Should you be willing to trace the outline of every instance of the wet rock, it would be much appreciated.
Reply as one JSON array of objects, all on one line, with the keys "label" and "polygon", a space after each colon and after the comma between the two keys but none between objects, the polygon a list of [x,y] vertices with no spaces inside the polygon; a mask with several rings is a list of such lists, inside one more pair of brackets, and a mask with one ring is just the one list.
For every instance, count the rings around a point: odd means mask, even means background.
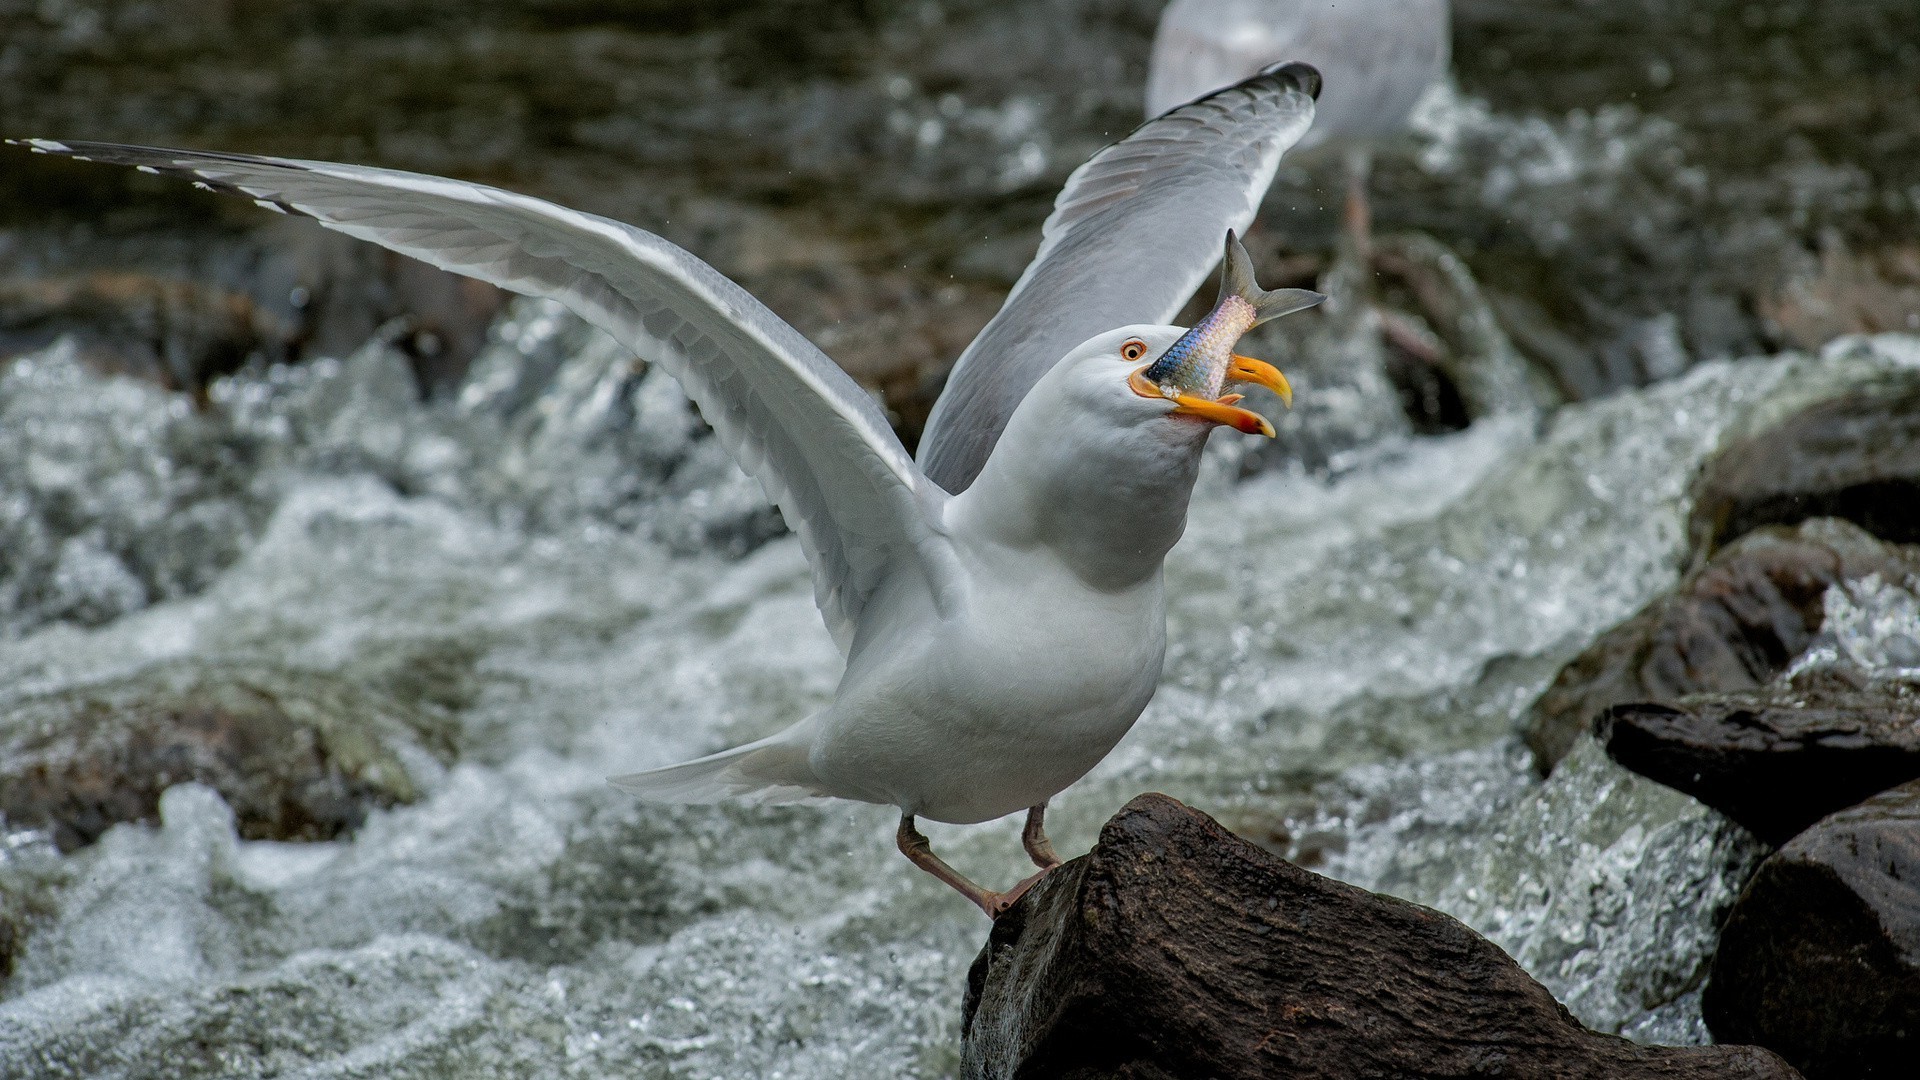
[{"label": "wet rock", "polygon": [[327,840],[357,828],[370,809],[414,800],[423,773],[452,758],[449,715],[429,705],[408,707],[368,687],[327,674],[260,665],[149,669],[112,682],[0,702],[0,814],[10,826],[48,830],[62,851],[89,845],[116,822],[154,821],[162,792],[174,785],[195,780],[220,792],[234,812],[240,835],[248,839]]},{"label": "wet rock", "polygon": [[211,380],[232,372],[252,358],[281,360],[293,335],[291,327],[254,303],[250,296],[216,286],[137,273],[105,271],[68,277],[0,279],[0,358],[44,347],[65,333],[78,336],[82,359],[94,372],[132,376],[203,398]]},{"label": "wet rock", "polygon": [[1474,418],[1511,413],[1531,414],[1550,401],[1542,386],[1537,386],[1527,364],[1506,335],[1495,312],[1462,260],[1436,239],[1423,233],[1384,235],[1376,241],[1376,265],[1397,274],[1416,295],[1446,347],[1437,363],[1461,398],[1467,415]]},{"label": "wet rock", "polygon": [[[649,227],[711,260],[812,336],[844,331],[852,368],[893,357],[915,358],[866,383],[890,394],[911,442],[921,384],[949,362],[1026,262],[1057,185],[1081,159],[1138,122],[1148,45],[1163,0],[846,4],[814,0],[739,0],[707,5],[636,4],[609,20],[576,3],[474,4],[395,0],[370,13],[315,14],[310,5],[264,0],[244,8],[193,0],[192,17],[164,18],[149,0],[106,0],[85,5],[18,5],[0,13],[0,35],[10,43],[0,109],[17,129],[366,162],[497,182]],[[1456,75],[1465,97],[1433,111],[1421,136],[1383,147],[1374,193],[1382,235],[1410,226],[1441,236],[1482,279],[1544,317],[1518,344],[1540,361],[1542,341],[1583,397],[1663,377],[1697,359],[1753,353],[1782,336],[1818,336],[1830,323],[1781,314],[1819,281],[1802,267],[1828,231],[1851,239],[1911,231],[1910,167],[1917,120],[1899,105],[1920,64],[1906,43],[1907,0],[1780,0],[1758,16],[1746,0],[1649,0],[1568,14],[1502,0],[1456,3]],[[223,208],[171,186],[22,158],[0,173],[0,226],[72,222],[150,241],[167,221],[232,254],[210,279],[243,289],[279,242],[244,202]],[[1338,163],[1329,155],[1316,165],[1288,163],[1261,227],[1317,251],[1326,247],[1337,219]],[[66,274],[78,229],[54,228],[18,243]],[[338,293],[307,284],[317,328],[350,322],[327,313]],[[290,282],[268,273],[253,299],[285,306]],[[127,253],[148,269],[179,270],[181,252],[138,252]],[[1622,56],[1621,40],[1660,41],[1659,57]],[[442,360],[425,358],[422,384],[442,388]]]},{"label": "wet rock", "polygon": [[1760,299],[1759,311],[1789,345],[1812,350],[1841,335],[1920,330],[1920,246],[1905,243],[1855,253],[1836,233],[1823,237],[1818,257],[1808,255],[1806,267]]},{"label": "wet rock", "polygon": [[508,295],[500,289],[323,229],[312,221],[264,216],[251,230],[152,234],[132,238],[39,230],[0,235],[0,251],[23,248],[35,254],[0,280],[0,364],[67,335],[77,340],[83,360],[95,371],[139,378],[204,399],[210,382],[250,363],[280,363],[347,354],[390,323],[399,324],[393,336],[410,357],[418,392],[433,397],[458,385]]},{"label": "wet rock", "polygon": [[1637,703],[1615,706],[1604,713],[1597,728],[1610,756],[1630,769],[1696,797],[1777,846],[1825,816],[1920,775],[1920,695],[1901,683],[1860,689],[1819,679],[1811,686],[1789,684],[1752,691],[1691,697],[1676,705]]},{"label": "wet rock", "polygon": [[1897,577],[1920,570],[1920,551],[1883,543],[1844,521],[1814,520],[1792,528],[1768,528],[1741,539],[1684,579],[1675,589],[1603,635],[1564,667],[1535,704],[1527,721],[1526,739],[1541,773],[1549,772],[1602,712],[1613,705],[1652,700],[1672,700],[1688,694],[1748,690],[1761,687],[1783,672],[1807,647],[1823,624],[1823,594],[1835,582],[1859,580],[1874,574]]},{"label": "wet rock", "polygon": [[25,931],[20,913],[16,912],[8,894],[0,891],[0,986],[4,984],[14,970],[16,956],[22,944]]},{"label": "wet rock", "polygon": [[[1711,1041],[1697,1003],[1720,930],[1742,888],[1771,849],[1701,802],[1621,767],[1591,738],[1584,738],[1546,781],[1537,783],[1505,746],[1383,770],[1352,771],[1296,829],[1304,842],[1293,849],[1325,861],[1319,873],[1447,912],[1504,950],[1588,1028],[1645,1043],[1695,1045]],[[1473,769],[1465,782],[1452,769]]]},{"label": "wet rock", "polygon": [[1764,863],[1728,919],[1704,998],[1705,1015],[1717,1038],[1768,1045],[1814,1079],[1910,1075],[1920,1046],[1920,783],[1909,783],[1830,816],[1797,837]]},{"label": "wet rock", "polygon": [[1817,403],[1726,446],[1702,471],[1694,486],[1694,508],[1688,528],[1695,550],[1709,552],[1758,527],[1824,515],[1851,520],[1883,539],[1906,543],[1920,542],[1920,379],[1909,376],[1888,379],[1834,399]]},{"label": "wet rock", "polygon": [[[1483,209],[1508,208],[1501,224],[1475,232],[1469,261],[1483,282],[1540,301],[1600,361],[1605,386],[1657,375],[1633,341],[1650,328],[1681,350],[1681,362],[1753,352],[1781,343],[1781,327],[1766,315],[1769,299],[1788,293],[1824,234],[1838,231],[1860,250],[1913,230],[1876,228],[1865,221],[1881,212],[1840,192],[1888,186],[1920,136],[1920,122],[1888,98],[1896,69],[1909,84],[1920,53],[1905,49],[1913,8],[1878,2],[1838,5],[1812,0],[1777,0],[1764,6],[1718,0],[1647,0],[1556,9],[1502,0],[1455,0],[1455,77],[1462,90],[1530,120],[1491,137],[1495,148],[1471,184],[1450,184],[1402,213],[1430,219],[1448,214],[1447,204],[1478,196]],[[1422,179],[1409,167],[1386,182],[1418,190]],[[1564,172],[1546,164],[1555,149],[1575,149]],[[1809,196],[1820,209],[1795,213],[1788,207]],[[1622,51],[1622,41],[1658,43],[1646,50]],[[1586,139],[1604,142],[1605,152],[1589,155]]]},{"label": "wet rock", "polygon": [[1790,1077],[1796,1074],[1772,1054],[1752,1047],[1654,1048],[1586,1030],[1498,948],[1439,912],[1313,875],[1227,833],[1210,819],[1161,795],[1144,795],[1107,823],[1093,852],[1054,871],[998,922],[969,975],[963,1022],[967,1077],[1345,1077],[1375,1075],[1557,1077]]}]

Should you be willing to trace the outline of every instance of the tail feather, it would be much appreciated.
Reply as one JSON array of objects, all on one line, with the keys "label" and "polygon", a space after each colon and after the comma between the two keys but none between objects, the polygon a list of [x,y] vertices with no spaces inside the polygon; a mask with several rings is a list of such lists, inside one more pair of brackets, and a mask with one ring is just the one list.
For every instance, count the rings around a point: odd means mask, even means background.
[{"label": "tail feather", "polygon": [[1237,295],[1248,301],[1256,310],[1255,326],[1275,318],[1317,305],[1327,298],[1321,293],[1304,289],[1263,290],[1256,283],[1250,255],[1230,228],[1227,232],[1219,301],[1231,295]]},{"label": "tail feather", "polygon": [[808,762],[807,742],[793,738],[796,730],[791,728],[768,738],[687,762],[608,779],[613,786],[655,803],[710,803],[733,797],[745,797],[757,802],[788,802],[827,795]]}]

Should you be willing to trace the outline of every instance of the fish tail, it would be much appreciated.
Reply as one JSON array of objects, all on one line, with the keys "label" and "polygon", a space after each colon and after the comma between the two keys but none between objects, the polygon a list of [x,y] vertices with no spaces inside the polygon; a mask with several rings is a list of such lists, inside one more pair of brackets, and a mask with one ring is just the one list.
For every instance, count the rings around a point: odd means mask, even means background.
[{"label": "fish tail", "polygon": [[1226,233],[1225,252],[1220,293],[1216,305],[1231,296],[1238,296],[1253,307],[1255,314],[1251,327],[1276,318],[1317,305],[1326,299],[1324,295],[1311,290],[1299,289],[1263,290],[1256,284],[1250,255],[1230,228]]}]

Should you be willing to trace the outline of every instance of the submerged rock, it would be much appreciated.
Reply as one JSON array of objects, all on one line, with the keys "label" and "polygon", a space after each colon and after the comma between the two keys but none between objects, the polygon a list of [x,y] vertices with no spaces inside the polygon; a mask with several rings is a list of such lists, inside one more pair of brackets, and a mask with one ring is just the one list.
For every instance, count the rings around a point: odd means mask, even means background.
[{"label": "submerged rock", "polygon": [[1705,995],[1705,1015],[1717,1038],[1756,1043],[1775,1049],[1812,1079],[1910,1075],[1920,1042],[1920,782],[1907,784],[1831,816],[1799,835],[1763,864],[1728,920]]},{"label": "submerged rock", "polygon": [[1886,541],[1920,543],[1920,379],[1903,372],[1808,407],[1733,442],[1708,463],[1694,484],[1694,507],[1688,529],[1696,550],[1708,552],[1758,527],[1822,516],[1850,519]]},{"label": "submerged rock", "polygon": [[371,809],[412,801],[418,796],[420,771],[452,756],[447,721],[427,706],[406,707],[354,681],[323,673],[261,665],[193,666],[145,670],[123,679],[0,703],[0,817],[13,826],[47,830],[64,852],[90,844],[116,822],[154,821],[163,791],[179,783],[198,782],[217,790],[233,810],[240,835],[248,839],[329,840],[358,827]]},{"label": "submerged rock", "polygon": [[1498,948],[1443,913],[1316,876],[1232,836],[1210,819],[1164,796],[1146,794],[1107,823],[1093,852],[1056,870],[999,921],[970,972],[964,1014],[966,1077],[1182,1077],[1415,1075],[1792,1077],[1795,1073],[1771,1053],[1751,1047],[1654,1048],[1586,1030]]},{"label": "submerged rock", "polygon": [[1920,777],[1920,698],[1902,684],[1861,688],[1816,679],[1812,685],[1789,684],[1752,691],[1691,697],[1676,707],[1651,702],[1615,706],[1602,716],[1598,730],[1610,756],[1630,769],[1687,793],[1716,808],[1769,843],[1780,845],[1819,819],[1898,784]]},{"label": "submerged rock", "polygon": [[1882,542],[1845,521],[1816,520],[1788,529],[1772,528],[1744,537],[1631,618],[1606,633],[1564,667],[1534,705],[1525,733],[1540,772],[1550,771],[1603,711],[1612,706],[1646,700],[1670,701],[1687,694],[1752,690],[1773,681],[1809,646],[1824,623],[1823,597],[1831,584],[1874,576],[1899,577],[1920,570],[1920,551]]},{"label": "submerged rock", "polygon": [[79,339],[82,359],[94,370],[132,376],[202,397],[211,381],[238,369],[251,358],[278,359],[284,356],[294,330],[243,293],[192,281],[176,280],[152,274],[105,271],[45,279],[0,277],[0,366],[14,354],[41,347],[68,333]]},{"label": "submerged rock", "polygon": [[9,891],[0,890],[0,986],[4,984],[14,970],[16,956],[25,936],[24,918]]}]

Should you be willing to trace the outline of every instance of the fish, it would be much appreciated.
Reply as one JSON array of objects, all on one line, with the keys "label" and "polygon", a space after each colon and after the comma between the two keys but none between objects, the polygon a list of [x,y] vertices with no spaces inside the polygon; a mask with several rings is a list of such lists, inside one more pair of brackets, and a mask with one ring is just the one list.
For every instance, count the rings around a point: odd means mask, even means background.
[{"label": "fish", "polygon": [[1175,401],[1185,398],[1229,404],[1239,400],[1239,395],[1222,395],[1228,383],[1253,383],[1271,388],[1290,409],[1292,402],[1291,386],[1282,374],[1268,363],[1234,353],[1240,337],[1255,327],[1273,319],[1317,305],[1327,298],[1321,293],[1303,289],[1263,290],[1256,282],[1249,254],[1231,229],[1226,235],[1221,284],[1215,306],[1205,318],[1193,326],[1156,360],[1138,373],[1138,378],[1157,390],[1158,395]]}]

